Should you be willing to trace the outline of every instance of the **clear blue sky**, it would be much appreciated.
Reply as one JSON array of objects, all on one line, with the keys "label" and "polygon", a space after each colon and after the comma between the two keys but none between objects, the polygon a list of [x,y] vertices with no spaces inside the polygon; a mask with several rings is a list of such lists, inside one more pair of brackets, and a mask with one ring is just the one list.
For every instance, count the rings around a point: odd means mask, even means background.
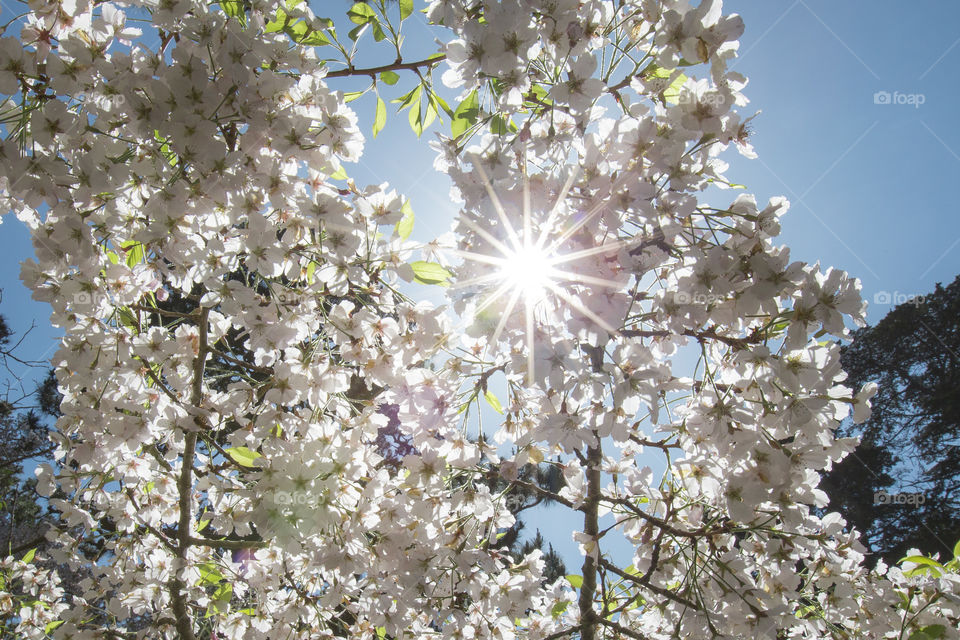
[{"label": "clear blue sky", "polygon": [[[886,0],[726,0],[725,11],[742,14],[746,28],[736,69],[749,77],[747,113],[763,110],[755,121],[753,143],[761,158],[747,161],[731,150],[729,179],[747,186],[762,201],[779,194],[789,198],[793,206],[784,221],[781,241],[793,247],[793,258],[841,268],[861,279],[872,323],[879,320],[891,306],[873,303],[876,294],[908,296],[929,292],[936,282],[949,283],[960,271],[960,219],[953,193],[960,171],[960,128],[956,127],[960,80],[960,5],[952,0],[909,2]],[[426,240],[448,229],[456,210],[448,195],[448,181],[432,173],[433,152],[424,144],[436,125],[419,142],[410,131],[404,114],[392,117],[377,140],[370,139],[361,166],[348,169],[359,184],[387,181],[410,197],[418,218],[413,238]],[[31,300],[19,281],[19,262],[32,253],[25,231],[11,215],[0,225],[0,288],[4,289],[0,310],[19,331],[36,322],[38,328],[27,345],[28,357],[47,357],[55,333],[45,325],[48,308]],[[363,122],[372,123],[374,104],[366,97],[354,103]],[[577,549],[564,535],[548,537],[569,558]],[[562,523],[548,510],[535,523],[547,531]],[[407,38],[434,37],[424,27],[411,23]],[[423,292],[438,300],[436,287]],[[398,93],[389,87],[385,98]]]}]

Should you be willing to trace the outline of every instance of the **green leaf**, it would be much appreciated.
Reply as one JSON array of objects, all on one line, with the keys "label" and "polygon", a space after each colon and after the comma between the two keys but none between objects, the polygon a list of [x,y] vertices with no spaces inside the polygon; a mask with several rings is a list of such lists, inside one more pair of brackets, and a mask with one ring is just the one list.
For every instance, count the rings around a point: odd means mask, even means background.
[{"label": "green leaf", "polygon": [[229,612],[229,604],[233,594],[232,584],[226,582],[219,585],[213,595],[211,596],[211,600],[205,617],[210,617],[217,614],[225,614]]},{"label": "green leaf", "polygon": [[477,89],[470,93],[458,106],[452,117],[451,126],[452,134],[454,138],[458,138],[463,135],[466,131],[478,121],[479,113],[479,101]]},{"label": "green leaf", "polygon": [[909,636],[909,640],[937,640],[945,637],[946,627],[943,625],[936,624],[938,625],[928,625],[914,632]]},{"label": "green leaf", "polygon": [[32,562],[36,554],[37,549],[33,548],[28,551],[22,558],[22,562],[29,564],[31,562]]},{"label": "green leaf", "polygon": [[120,246],[125,250],[126,259],[125,261],[128,266],[132,268],[145,261],[145,252],[142,243],[135,241],[127,241]]},{"label": "green leaf", "polygon": [[286,25],[289,20],[289,16],[287,14],[282,8],[278,8],[276,18],[265,25],[264,29],[265,33],[271,33],[283,31]]},{"label": "green leaf", "polygon": [[958,540],[953,549],[953,554],[955,559],[960,557],[960,540]]},{"label": "green leaf", "polygon": [[384,127],[386,123],[387,117],[386,105],[382,98],[378,95],[376,104],[375,117],[373,125],[373,135],[375,139],[378,134]]},{"label": "green leaf", "polygon": [[233,461],[242,466],[251,468],[254,467],[253,461],[263,456],[259,453],[254,451],[246,447],[234,447],[226,450],[226,452]]},{"label": "green leaf", "polygon": [[663,92],[663,97],[666,102],[672,104],[678,104],[679,100],[680,90],[687,79],[686,75],[681,73]]},{"label": "green leaf", "polygon": [[346,14],[352,22],[359,25],[365,24],[371,21],[376,21],[376,12],[365,2],[355,2]]},{"label": "green leaf", "polygon": [[941,576],[944,568],[942,564],[930,558],[920,555],[908,556],[901,559],[897,564],[902,564],[906,562],[916,563],[917,566],[903,573],[909,577],[925,573],[930,573],[937,577]]},{"label": "green leaf", "polygon": [[365,90],[351,92],[347,92],[343,94],[344,98],[344,102],[347,103],[351,102],[359,98],[366,93],[369,89]]},{"label": "green leaf", "polygon": [[436,106],[450,117],[452,118],[454,116],[454,112],[446,101],[442,97],[435,93],[432,90],[429,94],[430,99],[434,104]]},{"label": "green leaf", "polygon": [[567,580],[573,588],[578,589],[582,587],[583,581],[583,577],[579,575],[571,574],[565,576]]},{"label": "green leaf", "polygon": [[392,71],[384,71],[380,73],[380,79],[384,82],[389,85],[394,85],[398,82],[399,78],[398,74]]},{"label": "green leaf", "polygon": [[330,178],[334,180],[345,180],[349,177],[344,167],[341,165],[335,172],[329,175]]},{"label": "green leaf", "polygon": [[64,624],[65,620],[57,620],[49,622],[45,625],[44,629],[44,633],[49,635],[55,630]]},{"label": "green leaf", "polygon": [[220,572],[216,564],[212,562],[204,562],[197,566],[200,577],[200,585],[216,585],[221,583],[223,579],[223,576]]},{"label": "green leaf", "polygon": [[331,43],[324,34],[315,30],[309,25],[305,21],[301,20],[287,26],[283,29],[296,43],[307,46],[321,46]]},{"label": "green leaf", "polygon": [[402,239],[407,239],[412,232],[414,226],[415,216],[409,200],[406,200],[400,209],[403,216],[397,224],[395,228],[397,235]]},{"label": "green leaf", "polygon": [[356,42],[362,33],[367,27],[367,23],[365,23],[355,27],[348,32],[348,36],[352,41]]},{"label": "green leaf", "polygon": [[502,405],[496,396],[489,390],[483,395],[488,403],[497,413],[501,414],[505,413]]},{"label": "green leaf", "polygon": [[659,78],[664,79],[669,78],[672,74],[674,70],[654,65],[648,68],[644,73],[645,76],[650,76]]},{"label": "green leaf", "polygon": [[242,26],[246,27],[246,15],[242,0],[220,0],[220,5],[226,15],[237,19]]},{"label": "green leaf", "polygon": [[449,271],[439,264],[423,261],[418,261],[411,264],[414,274],[415,281],[424,284],[432,285],[436,284],[443,285],[447,285],[452,275]]},{"label": "green leaf", "polygon": [[437,113],[437,109],[431,101],[427,100],[426,104],[419,98],[417,103],[410,108],[409,121],[412,129],[419,138],[425,129],[431,124],[436,117]]},{"label": "green leaf", "polygon": [[404,20],[412,14],[413,10],[413,0],[399,0],[400,12],[401,21]]},{"label": "green leaf", "polygon": [[567,601],[559,601],[552,607],[551,614],[553,618],[557,618],[568,608],[569,602]]},{"label": "green leaf", "polygon": [[417,85],[414,89],[400,97],[392,100],[393,103],[401,103],[397,111],[401,111],[411,105],[415,101],[419,101],[422,85]]},{"label": "green leaf", "polygon": [[490,131],[495,134],[504,135],[509,132],[517,132],[517,127],[512,121],[506,120],[506,121],[499,115],[495,115],[490,122]]}]

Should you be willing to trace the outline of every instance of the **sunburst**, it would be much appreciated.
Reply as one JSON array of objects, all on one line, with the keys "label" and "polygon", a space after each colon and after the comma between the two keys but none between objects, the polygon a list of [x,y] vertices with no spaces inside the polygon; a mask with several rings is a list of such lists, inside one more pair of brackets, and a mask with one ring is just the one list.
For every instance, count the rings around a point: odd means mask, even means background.
[{"label": "sunburst", "polygon": [[484,275],[455,283],[456,289],[484,285],[489,291],[473,311],[475,317],[502,300],[506,302],[495,329],[488,342],[488,347],[497,344],[510,318],[522,303],[524,317],[528,383],[534,382],[534,346],[537,322],[535,312],[536,307],[553,298],[558,306],[565,305],[586,317],[612,336],[618,332],[609,322],[581,302],[569,289],[574,285],[622,289],[625,283],[578,272],[574,262],[599,254],[618,250],[632,242],[627,240],[608,242],[586,249],[565,253],[559,253],[564,244],[603,210],[605,203],[603,198],[576,221],[556,232],[552,231],[576,178],[575,172],[568,176],[538,232],[534,233],[529,179],[524,174],[522,200],[522,226],[517,230],[479,160],[474,165],[483,182],[492,205],[505,232],[506,239],[502,240],[464,216],[460,220],[493,248],[488,254],[462,250],[455,251],[461,258],[490,268]]}]

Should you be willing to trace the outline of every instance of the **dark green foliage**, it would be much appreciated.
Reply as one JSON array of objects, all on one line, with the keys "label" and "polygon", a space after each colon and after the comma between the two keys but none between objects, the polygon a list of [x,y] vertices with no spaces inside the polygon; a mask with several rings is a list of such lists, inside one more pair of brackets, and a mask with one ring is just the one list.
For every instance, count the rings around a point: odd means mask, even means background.
[{"label": "dark green foliage", "polygon": [[549,583],[566,575],[567,571],[562,559],[550,544],[544,549],[544,539],[538,529],[532,539],[523,542],[521,533],[525,527],[522,517],[523,512],[538,506],[553,502],[550,494],[556,494],[563,486],[563,477],[557,464],[542,463],[538,465],[528,464],[519,469],[516,483],[508,483],[493,470],[487,479],[492,493],[497,494],[509,488],[504,498],[506,505],[516,518],[516,523],[510,528],[500,534],[495,547],[508,551],[518,562],[522,557],[536,549],[543,551],[545,563],[544,582]]},{"label": "dark green foliage", "polygon": [[[874,326],[856,331],[853,344],[843,349],[842,363],[849,376],[847,384],[858,389],[862,384],[874,380],[879,386],[870,420],[861,425],[843,424],[840,435],[860,435],[863,441],[855,452],[828,473],[821,486],[831,498],[829,509],[841,512],[862,534],[862,541],[878,556],[893,564],[914,546],[927,554],[940,553],[942,557],[952,557],[952,546],[960,534],[960,348],[960,276],[945,288],[939,284],[933,293],[896,307]],[[878,493],[893,495],[910,493],[922,495],[922,504],[899,503]]]},{"label": "dark green foliage", "polygon": [[57,415],[60,398],[52,372],[34,389],[29,389],[30,385],[17,377],[11,369],[11,363],[32,364],[15,355],[20,343],[13,343],[14,334],[5,319],[0,315],[0,357],[5,369],[0,397],[0,558],[12,552],[20,553],[39,544],[49,518],[48,509],[35,490],[35,480],[26,471],[36,462],[50,458],[54,447],[48,436],[49,420]]}]

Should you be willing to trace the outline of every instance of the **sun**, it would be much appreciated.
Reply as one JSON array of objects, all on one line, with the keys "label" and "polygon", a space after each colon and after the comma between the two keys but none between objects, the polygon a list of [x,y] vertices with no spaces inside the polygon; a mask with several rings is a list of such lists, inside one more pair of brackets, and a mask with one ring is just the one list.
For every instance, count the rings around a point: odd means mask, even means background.
[{"label": "sun", "polygon": [[553,272],[553,266],[549,254],[535,243],[526,242],[518,248],[510,251],[504,256],[498,277],[512,289],[518,291],[525,302],[534,304],[544,299],[548,294],[549,290],[556,286],[556,276]]},{"label": "sun", "polygon": [[566,307],[581,314],[612,335],[618,332],[610,323],[583,303],[572,289],[579,287],[623,289],[624,283],[581,272],[576,266],[577,261],[599,254],[612,252],[630,244],[633,240],[610,240],[593,247],[562,254],[560,249],[582,228],[603,210],[602,203],[579,215],[574,223],[569,225],[555,224],[576,176],[571,172],[561,189],[555,202],[539,225],[540,233],[534,233],[529,183],[525,175],[523,183],[522,227],[517,228],[494,189],[480,162],[473,163],[483,181],[506,238],[500,239],[465,215],[460,220],[493,248],[487,253],[459,250],[457,254],[465,260],[489,268],[482,275],[454,283],[455,289],[481,286],[485,291],[473,310],[473,316],[478,317],[496,303],[504,301],[496,329],[487,341],[488,348],[495,348],[509,320],[522,305],[526,340],[528,382],[534,382],[534,350],[537,324],[535,310],[542,307],[545,312]]}]

